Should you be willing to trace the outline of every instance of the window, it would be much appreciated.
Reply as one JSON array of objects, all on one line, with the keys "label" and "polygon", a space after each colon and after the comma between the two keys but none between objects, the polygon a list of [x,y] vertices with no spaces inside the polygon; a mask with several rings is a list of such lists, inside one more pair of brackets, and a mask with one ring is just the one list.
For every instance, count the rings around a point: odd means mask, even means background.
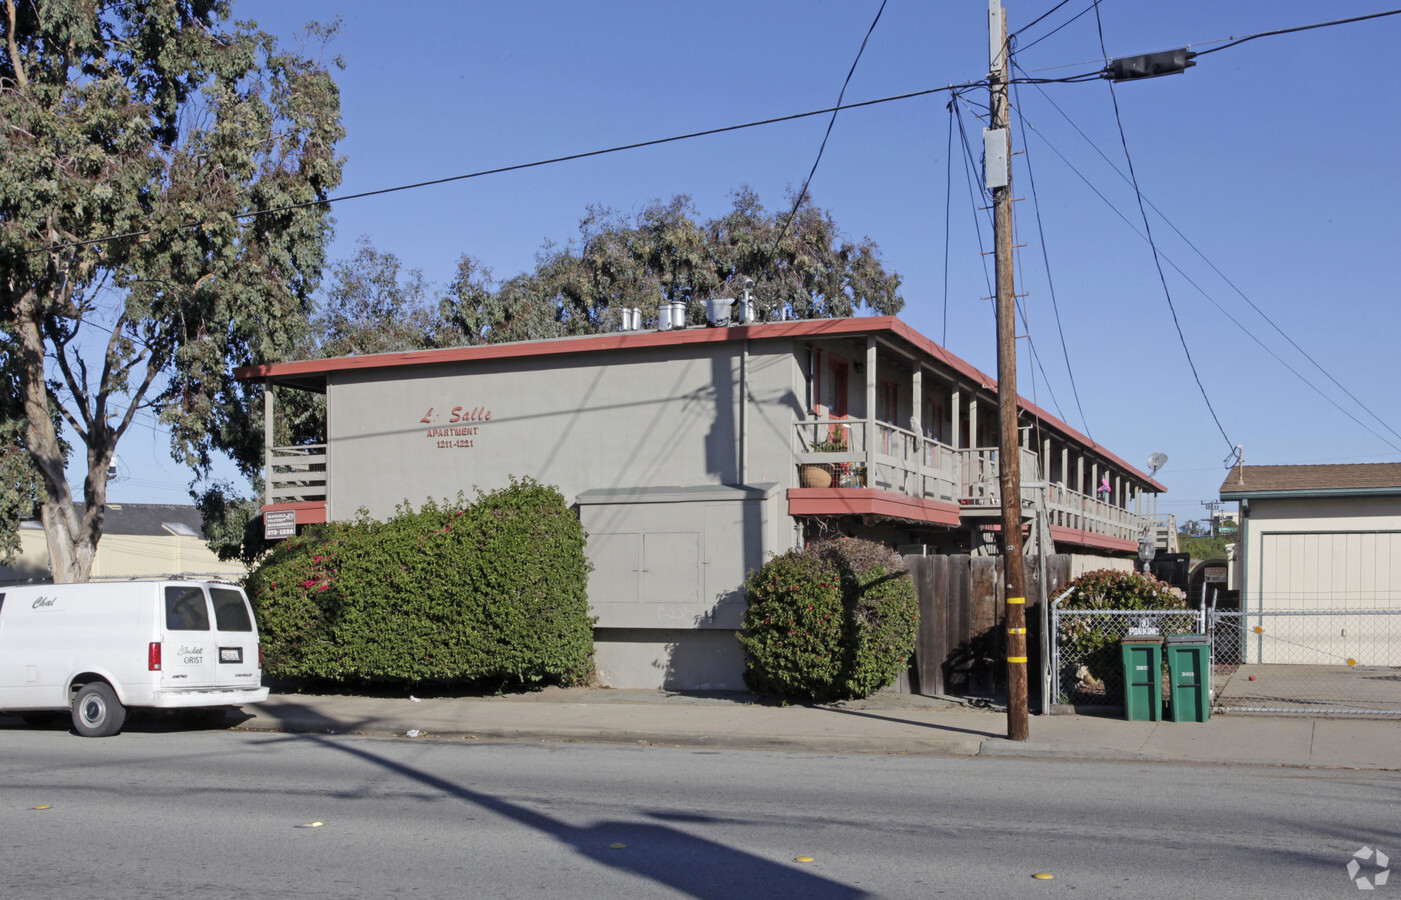
[{"label": "window", "polygon": [[216,625],[217,629],[221,631],[252,632],[252,624],[242,592],[227,588],[211,588],[210,593],[214,608]]},{"label": "window", "polygon": [[893,381],[882,378],[878,380],[878,396],[877,419],[891,425],[898,425],[897,419],[899,406],[898,399],[899,392],[897,384]]},{"label": "window", "polygon": [[201,588],[188,586],[177,587],[173,586],[165,588],[166,629],[180,631],[209,631],[209,617],[204,592]]},{"label": "window", "polygon": [[923,424],[925,435],[941,443],[946,443],[946,433],[948,423],[943,402],[926,398]]}]

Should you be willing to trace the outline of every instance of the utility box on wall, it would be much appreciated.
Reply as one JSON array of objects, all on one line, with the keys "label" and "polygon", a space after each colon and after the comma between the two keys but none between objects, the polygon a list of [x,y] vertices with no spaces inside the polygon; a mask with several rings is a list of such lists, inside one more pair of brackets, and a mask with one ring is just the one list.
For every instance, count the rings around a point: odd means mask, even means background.
[{"label": "utility box on wall", "polygon": [[594,566],[587,592],[600,629],[738,629],[744,609],[743,584],[748,572],[761,566],[767,553],[776,550],[778,484],[744,486],[721,485],[589,490],[577,496],[581,521],[588,535],[587,553]]}]

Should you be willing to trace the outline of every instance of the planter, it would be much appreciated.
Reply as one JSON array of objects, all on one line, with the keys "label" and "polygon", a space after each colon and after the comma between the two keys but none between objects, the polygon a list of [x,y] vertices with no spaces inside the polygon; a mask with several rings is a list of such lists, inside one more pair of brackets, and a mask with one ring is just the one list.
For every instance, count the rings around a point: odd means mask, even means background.
[{"label": "planter", "polygon": [[808,464],[800,466],[800,482],[804,488],[827,488],[832,485],[833,477],[830,465]]}]

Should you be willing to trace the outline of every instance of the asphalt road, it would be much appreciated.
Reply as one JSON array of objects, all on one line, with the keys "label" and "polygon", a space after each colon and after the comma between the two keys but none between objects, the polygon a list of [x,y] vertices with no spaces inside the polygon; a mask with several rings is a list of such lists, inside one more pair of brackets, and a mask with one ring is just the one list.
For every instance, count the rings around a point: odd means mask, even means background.
[{"label": "asphalt road", "polygon": [[1165,764],[801,754],[559,744],[514,745],[453,741],[199,731],[138,724],[113,739],[81,739],[62,729],[0,727],[0,865],[6,897],[170,897],[863,897],[1357,897],[1346,864],[1363,845],[1401,858],[1401,776],[1389,773]]}]

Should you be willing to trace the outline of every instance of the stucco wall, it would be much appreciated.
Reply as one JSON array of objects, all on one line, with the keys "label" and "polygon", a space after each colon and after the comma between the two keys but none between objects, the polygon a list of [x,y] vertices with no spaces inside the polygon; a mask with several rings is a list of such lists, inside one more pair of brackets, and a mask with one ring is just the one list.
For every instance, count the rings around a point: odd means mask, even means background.
[{"label": "stucco wall", "polygon": [[[336,520],[350,519],[362,506],[375,518],[388,518],[405,499],[413,504],[506,484],[511,476],[526,476],[558,486],[571,504],[578,493],[588,489],[739,483],[740,347],[729,342],[612,353],[479,361],[419,369],[341,373],[328,384],[329,517]],[[793,484],[790,426],[801,405],[793,384],[796,370],[790,342],[769,342],[750,351],[749,466],[745,482]]]},{"label": "stucco wall", "polygon": [[[620,687],[742,689],[743,656],[733,634],[744,606],[740,589],[747,571],[796,540],[780,489],[793,485],[792,422],[801,415],[802,375],[790,340],[755,343],[750,346],[747,463],[742,471],[741,343],[719,342],[630,351],[482,361],[404,370],[352,372],[336,375],[328,385],[328,517],[349,519],[362,507],[375,519],[392,516],[396,507],[497,487],[523,475],[559,487],[569,504],[577,503],[590,537],[590,601],[599,620],[596,636],[598,673],[603,683]],[[739,482],[763,486],[751,497],[721,496]],[[581,501],[580,495],[611,491],[615,497]],[[686,496],[697,489],[718,489],[710,494]],[[624,495],[650,489],[649,497]]]}]

